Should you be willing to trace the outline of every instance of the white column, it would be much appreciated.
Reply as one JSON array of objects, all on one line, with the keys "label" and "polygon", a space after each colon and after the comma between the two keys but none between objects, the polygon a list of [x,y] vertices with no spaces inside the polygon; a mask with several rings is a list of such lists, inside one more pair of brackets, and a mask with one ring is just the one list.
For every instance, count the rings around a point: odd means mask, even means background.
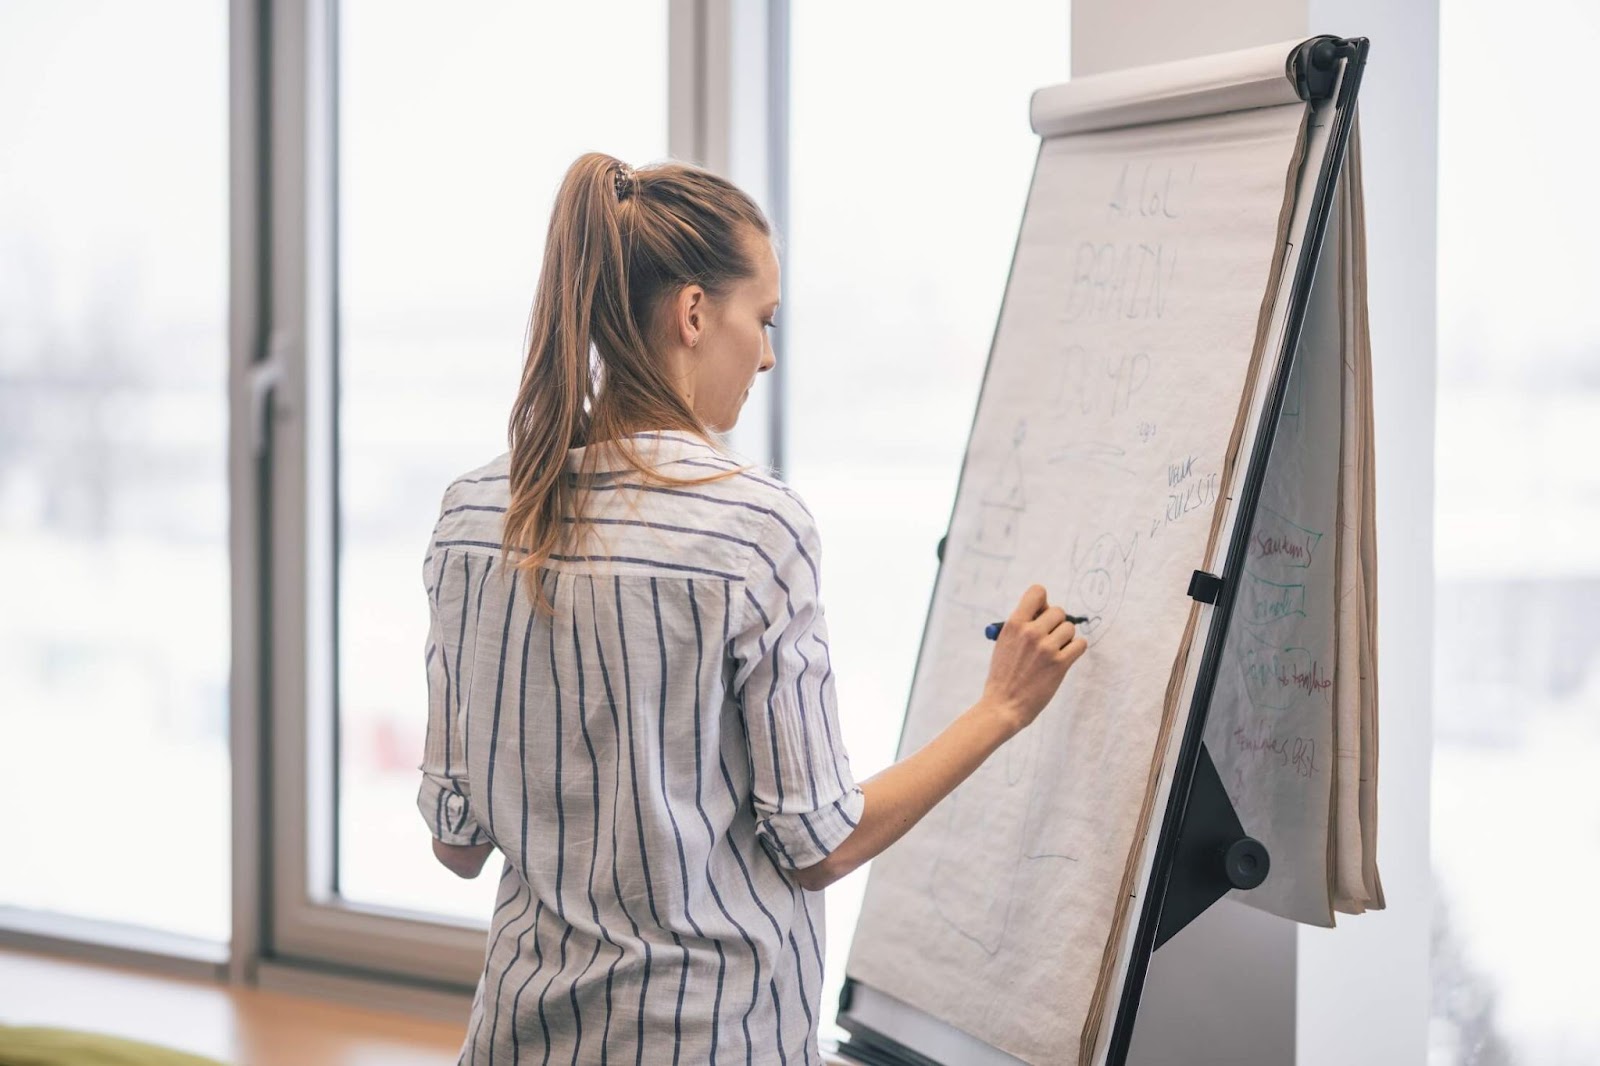
[{"label": "white column", "polygon": [[1129,1061],[1137,1066],[1224,1064],[1231,1066],[1412,1066],[1426,1061],[1431,903],[1428,832],[1431,746],[1433,419],[1435,400],[1435,261],[1438,11],[1434,0],[1097,0],[1072,0],[1072,73],[1082,75],[1230,50],[1320,32],[1370,37],[1372,48],[1361,94],[1376,417],[1381,732],[1379,862],[1389,910],[1343,920],[1335,931],[1299,927],[1224,901],[1154,955]]},{"label": "white column", "polygon": [[1437,0],[1309,0],[1311,31],[1367,36],[1373,41],[1361,92],[1361,128],[1366,196],[1376,435],[1380,704],[1379,865],[1389,909],[1344,921],[1335,931],[1301,928],[1299,939],[1297,1066],[1409,1066],[1426,1062],[1430,994],[1431,876],[1429,822],[1432,740],[1434,424],[1436,386],[1437,147],[1439,18]]}]

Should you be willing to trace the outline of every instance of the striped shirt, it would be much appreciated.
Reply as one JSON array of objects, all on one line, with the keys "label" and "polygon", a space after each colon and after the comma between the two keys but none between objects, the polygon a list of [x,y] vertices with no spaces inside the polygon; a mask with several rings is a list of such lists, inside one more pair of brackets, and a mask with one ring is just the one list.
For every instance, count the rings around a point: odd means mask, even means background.
[{"label": "striped shirt", "polygon": [[[751,471],[706,486],[646,486],[614,456],[602,451],[586,507],[596,535],[578,550],[556,556],[542,576],[555,618],[532,612],[525,581],[498,556],[507,494],[507,455],[454,480],[446,491],[423,567],[432,623],[426,653],[429,714],[418,806],[432,834],[450,844],[495,843],[505,859],[461,1063],[818,1065],[817,1027],[824,954],[824,898],[799,887],[788,871],[818,862],[850,835],[864,806],[839,733],[819,579],[820,545],[814,520],[797,493]],[[677,477],[740,466],[707,444],[677,433],[639,433],[631,438],[649,464]],[[568,452],[567,476],[576,478],[585,448]]]}]

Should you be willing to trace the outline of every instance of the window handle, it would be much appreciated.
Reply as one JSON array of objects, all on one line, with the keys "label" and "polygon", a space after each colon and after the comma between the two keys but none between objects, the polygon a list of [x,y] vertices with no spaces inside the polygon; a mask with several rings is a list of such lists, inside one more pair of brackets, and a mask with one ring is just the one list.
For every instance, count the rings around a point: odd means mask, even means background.
[{"label": "window handle", "polygon": [[247,373],[249,400],[249,424],[252,455],[259,458],[265,455],[267,447],[267,424],[273,396],[281,381],[288,339],[282,331],[273,331],[268,340],[265,356],[251,365]]}]

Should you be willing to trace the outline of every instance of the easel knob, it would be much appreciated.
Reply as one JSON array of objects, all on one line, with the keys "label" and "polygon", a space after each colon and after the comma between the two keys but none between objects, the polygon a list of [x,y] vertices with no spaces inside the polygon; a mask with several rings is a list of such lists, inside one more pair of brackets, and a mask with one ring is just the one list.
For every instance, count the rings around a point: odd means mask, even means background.
[{"label": "easel knob", "polygon": [[1226,850],[1223,857],[1224,874],[1233,888],[1247,890],[1256,888],[1266,880],[1270,867],[1270,859],[1264,846],[1252,837],[1241,837],[1233,842]]}]

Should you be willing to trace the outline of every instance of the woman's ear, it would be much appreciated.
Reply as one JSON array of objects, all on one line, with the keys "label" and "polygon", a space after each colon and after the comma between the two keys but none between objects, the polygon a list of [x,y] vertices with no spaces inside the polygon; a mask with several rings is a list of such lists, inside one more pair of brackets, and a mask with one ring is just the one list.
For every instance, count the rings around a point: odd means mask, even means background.
[{"label": "woman's ear", "polygon": [[677,302],[675,322],[681,344],[692,348],[696,346],[704,331],[706,312],[706,292],[700,285],[688,285],[680,292]]}]

